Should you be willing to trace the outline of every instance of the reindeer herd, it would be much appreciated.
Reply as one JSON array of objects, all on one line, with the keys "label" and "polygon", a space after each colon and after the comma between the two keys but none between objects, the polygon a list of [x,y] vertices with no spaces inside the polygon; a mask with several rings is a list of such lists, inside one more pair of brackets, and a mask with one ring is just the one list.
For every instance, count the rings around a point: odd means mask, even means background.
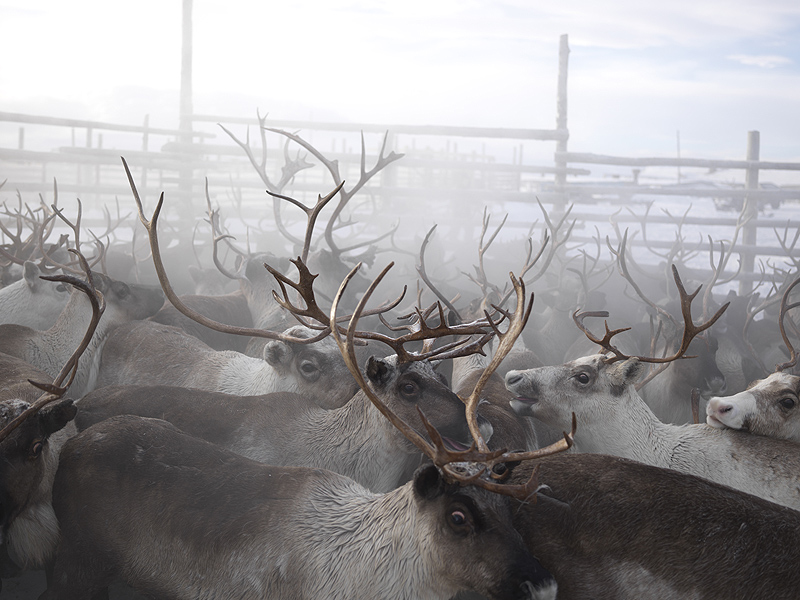
[{"label": "reindeer herd", "polygon": [[[122,160],[149,249],[117,239],[121,219],[86,246],[80,206],[72,222],[59,205],[6,203],[0,213],[0,266],[0,573],[10,589],[26,572],[39,571],[41,600],[142,598],[460,599],[735,599],[800,597],[800,432],[797,363],[798,262],[788,247],[786,265],[772,268],[745,298],[728,291],[737,238],[692,246],[679,234],[672,250],[644,267],[647,244],[634,245],[628,231],[589,247],[571,243],[570,209],[553,218],[542,206],[543,236],[501,249],[486,212],[470,266],[436,240],[435,225],[412,246],[394,241],[399,229],[363,241],[356,236],[349,201],[374,175],[401,157],[382,148],[372,170],[362,162],[357,183],[347,190],[338,166],[297,135],[275,130],[287,140],[282,178],[274,183],[249,145],[225,130],[241,146],[272,196],[272,249],[256,252],[235,243],[206,191],[211,241],[207,247],[217,275],[201,272],[196,290],[173,282],[189,260],[158,240],[163,194],[149,220],[128,164]],[[334,190],[309,207],[282,192],[298,172],[312,165],[299,155],[291,160],[290,142],[316,158],[333,179]],[[303,211],[306,222],[302,236],[292,232],[291,206]],[[338,195],[322,236],[314,236],[317,219]],[[690,260],[707,251],[711,270],[698,270]],[[228,283],[210,294],[205,286],[221,274]],[[147,262],[155,277],[142,276]]]}]

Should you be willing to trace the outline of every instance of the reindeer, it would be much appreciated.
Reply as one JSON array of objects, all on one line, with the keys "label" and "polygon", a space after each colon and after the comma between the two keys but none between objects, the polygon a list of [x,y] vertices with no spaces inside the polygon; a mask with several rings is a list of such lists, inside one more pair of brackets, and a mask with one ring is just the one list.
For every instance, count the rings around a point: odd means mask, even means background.
[{"label": "reindeer", "polygon": [[[420,462],[418,450],[379,413],[361,390],[339,408],[324,393],[335,394],[326,378],[327,385],[314,387],[313,394],[302,395],[284,392],[255,396],[243,396],[164,386],[115,386],[99,388],[79,401],[78,431],[114,415],[129,414],[164,419],[188,434],[213,442],[238,454],[267,464],[324,468],[346,476],[374,492],[387,492],[408,481],[408,476]],[[401,362],[397,354],[386,358],[370,357],[365,368],[369,384],[382,401],[418,430],[424,429],[417,410],[423,411],[453,449],[462,449],[470,445],[462,401],[443,383],[427,361],[419,361],[420,356]],[[482,419],[482,433],[488,439],[492,434],[492,425]],[[348,371],[345,378],[355,383]]]},{"label": "reindeer", "polygon": [[37,377],[36,386],[47,392],[30,401],[24,396],[6,396],[0,404],[0,503],[0,544],[8,549],[10,558],[18,565],[25,568],[42,567],[50,557],[58,538],[58,524],[51,505],[51,490],[58,463],[59,451],[65,439],[75,431],[68,432],[64,429],[77,413],[72,400],[61,400],[78,373],[80,357],[90,345],[106,305],[104,296],[95,287],[94,278],[84,258],[78,255],[86,274],[86,281],[65,275],[54,276],[52,280],[68,283],[86,295],[92,307],[92,316],[82,338],[51,384],[46,384],[47,378],[38,379],[38,373],[10,360],[4,362],[27,375]]},{"label": "reindeer", "polygon": [[[58,466],[59,451],[67,436],[62,430],[74,417],[77,410],[72,400],[62,400],[44,408],[28,419],[0,443],[0,480],[2,484],[0,494],[0,544],[6,544],[9,556],[16,565],[26,569],[42,567],[50,556],[58,538],[58,525],[51,503],[51,492],[53,480]],[[31,403],[19,400],[5,400],[0,405],[0,426],[4,427],[31,407]]]},{"label": "reindeer", "polygon": [[23,264],[23,278],[0,289],[0,324],[8,323],[15,324],[37,330],[47,329],[53,325],[66,304],[69,297],[68,289],[63,283],[47,281],[40,279],[41,269],[33,262],[26,260]]},{"label": "reindeer", "polygon": [[[749,600],[757,598],[788,600],[796,598],[800,584],[800,574],[795,567],[800,540],[800,513],[698,477],[611,456],[584,454],[551,456],[537,462],[539,481],[543,484],[534,501],[522,502],[512,509],[513,522],[531,552],[558,581],[558,600],[616,600],[622,598],[657,598],[661,600]],[[513,468],[509,482],[523,483],[530,475],[532,464],[524,463]],[[581,428],[575,442],[583,436]]]},{"label": "reindeer", "polygon": [[[553,585],[550,577],[524,549],[520,538],[511,526],[508,502],[494,491],[525,498],[539,487],[535,476],[519,486],[506,485],[490,475],[509,462],[542,456],[544,451],[525,454],[489,452],[478,425],[476,409],[481,391],[479,384],[467,400],[467,421],[476,445],[467,451],[448,451],[436,429],[423,419],[432,444],[406,424],[371,390],[356,364],[354,342],[358,319],[380,276],[362,297],[344,336],[337,325],[336,312],[347,278],[332,304],[329,327],[354,377],[375,406],[435,463],[416,472],[413,481],[384,495],[371,494],[347,478],[327,471],[262,465],[185,434],[161,421],[126,415],[106,419],[72,438],[64,447],[55,486],[55,508],[63,529],[55,562],[53,583],[41,598],[48,600],[91,596],[103,589],[115,575],[148,594],[178,598],[215,597],[262,598],[448,598],[460,590],[473,590],[493,598],[523,598],[523,586]],[[513,344],[529,314],[523,286],[516,281],[518,304],[508,331],[502,335],[493,322],[501,347],[486,372],[487,378]],[[544,454],[569,447],[570,435]]]},{"label": "reindeer", "polygon": [[171,385],[244,396],[258,395],[281,391],[300,393],[324,408],[339,408],[352,398],[358,388],[344,364],[335,344],[327,338],[310,344],[318,334],[298,324],[265,344],[263,357],[255,358],[233,351],[216,351],[194,337],[177,328],[146,321],[141,321],[119,327],[110,334],[103,348],[97,379],[97,387],[116,385],[140,385],[142,381],[150,385]]},{"label": "reindeer", "polygon": [[[676,426],[660,422],[635,390],[634,384],[644,370],[644,361],[676,360],[684,354],[694,336],[711,326],[722,313],[723,308],[701,326],[695,326],[691,318],[691,300],[697,293],[687,294],[673,266],[676,284],[681,294],[685,325],[682,344],[673,356],[656,359],[626,356],[609,342],[618,331],[607,330],[603,340],[592,338],[612,355],[601,354],[580,358],[560,366],[508,372],[505,386],[519,397],[512,404],[519,413],[533,416],[554,427],[563,426],[571,412],[577,413],[582,433],[576,443],[576,451],[610,454],[703,477],[796,509],[800,507],[800,457],[797,446],[790,442],[760,437],[733,430],[718,430],[705,425]],[[576,316],[576,323],[590,336],[582,324],[584,315]]]},{"label": "reindeer", "polygon": [[448,598],[459,590],[472,589],[495,599],[523,598],[522,583],[542,584],[548,576],[524,549],[520,536],[513,530],[508,504],[492,492],[447,483],[435,466],[423,467],[408,484],[384,495],[372,494],[348,478],[329,471],[262,465],[183,433],[162,421],[126,415],[104,420],[69,440],[64,446],[54,488],[54,506],[63,532],[55,560],[53,582],[41,599],[91,598],[116,576],[148,595],[187,599],[201,597],[240,598],[347,599]]},{"label": "reindeer", "polygon": [[[42,331],[11,324],[0,325],[0,336],[3,340],[3,352],[15,356],[48,373],[51,377],[56,375],[81,338],[92,316],[92,309],[84,294],[74,291],[53,327]],[[94,275],[97,289],[105,296],[107,307],[90,346],[81,358],[80,367],[72,387],[72,392],[79,396],[93,388],[97,370],[95,359],[99,361],[100,351],[108,333],[116,326],[134,320],[143,319],[155,313],[163,302],[163,296],[159,290],[150,287],[116,281],[98,273]]]},{"label": "reindeer", "polygon": [[784,321],[790,309],[800,306],[800,302],[788,303],[788,299],[792,289],[800,282],[798,278],[786,288],[782,297],[778,321],[780,333],[790,354],[789,361],[777,365],[775,371],[767,377],[753,383],[744,391],[729,397],[715,397],[710,399],[706,409],[708,425],[719,428],[729,428],[748,431],[755,434],[800,442],[800,422],[798,418],[797,408],[800,401],[800,377],[787,372],[797,364],[797,353],[787,334]]}]

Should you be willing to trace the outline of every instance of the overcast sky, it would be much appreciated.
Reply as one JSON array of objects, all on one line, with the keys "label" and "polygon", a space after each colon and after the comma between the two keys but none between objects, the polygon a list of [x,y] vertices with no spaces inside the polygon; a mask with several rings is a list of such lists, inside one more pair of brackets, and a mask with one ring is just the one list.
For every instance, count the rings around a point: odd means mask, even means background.
[{"label": "overcast sky", "polygon": [[[569,34],[569,150],[610,154],[674,156],[678,132],[684,157],[744,158],[747,130],[761,130],[762,159],[800,161],[800,3],[796,0],[674,0],[670,2],[614,1],[546,2],[527,0],[282,1],[194,0],[194,112],[253,117],[257,108],[273,117],[382,123],[554,128],[559,35]],[[139,0],[133,3],[108,0],[0,0],[0,110],[140,124],[147,113],[153,126],[176,127],[180,76],[181,0]]]}]

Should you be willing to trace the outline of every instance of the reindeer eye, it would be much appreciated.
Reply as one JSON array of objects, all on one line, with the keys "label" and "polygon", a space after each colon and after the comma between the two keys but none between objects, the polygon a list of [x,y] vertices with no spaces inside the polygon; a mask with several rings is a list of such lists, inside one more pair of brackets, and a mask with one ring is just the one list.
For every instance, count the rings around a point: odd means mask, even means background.
[{"label": "reindeer eye", "polygon": [[779,403],[783,408],[789,410],[794,408],[796,404],[795,400],[793,398],[789,397],[785,397],[780,400]]},{"label": "reindeer eye", "polygon": [[299,366],[302,376],[306,379],[310,379],[318,377],[319,373],[319,370],[314,362],[306,360],[301,362]]},{"label": "reindeer eye", "polygon": [[585,372],[581,372],[577,374],[576,373],[575,378],[579,383],[584,385],[589,383],[591,379],[589,375]]},{"label": "reindeer eye", "polygon": [[59,292],[63,292],[62,293],[67,291],[66,285],[62,283],[56,286],[56,290]]},{"label": "reindeer eye", "polygon": [[451,512],[450,516],[451,522],[455,525],[460,526],[466,524],[467,520],[466,515],[462,511],[456,510]]},{"label": "reindeer eye", "polygon": [[40,455],[43,449],[44,444],[42,440],[39,440],[34,443],[31,450],[31,453],[34,458],[38,458]]},{"label": "reindeer eye", "polygon": [[417,385],[411,382],[407,382],[400,385],[400,390],[403,395],[408,397],[413,396],[417,394]]}]

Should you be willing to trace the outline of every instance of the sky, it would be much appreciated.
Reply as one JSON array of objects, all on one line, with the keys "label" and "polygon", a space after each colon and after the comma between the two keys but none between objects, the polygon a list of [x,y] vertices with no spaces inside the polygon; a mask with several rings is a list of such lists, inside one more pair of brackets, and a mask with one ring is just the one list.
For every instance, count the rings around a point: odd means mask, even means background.
[{"label": "sky", "polygon": [[[402,2],[346,0],[271,2],[193,0],[193,88],[195,113],[253,117],[257,109],[277,119],[309,119],[391,124],[478,126],[549,129],[555,126],[559,36],[569,34],[569,150],[633,156],[675,156],[679,136],[682,157],[744,158],[748,130],[761,131],[761,159],[800,162],[800,3],[795,0],[674,0],[670,2],[495,0],[406,0]],[[134,4],[110,0],[0,0],[0,111],[140,124],[146,113],[154,127],[177,127],[182,3],[178,0],[139,0]]]}]

